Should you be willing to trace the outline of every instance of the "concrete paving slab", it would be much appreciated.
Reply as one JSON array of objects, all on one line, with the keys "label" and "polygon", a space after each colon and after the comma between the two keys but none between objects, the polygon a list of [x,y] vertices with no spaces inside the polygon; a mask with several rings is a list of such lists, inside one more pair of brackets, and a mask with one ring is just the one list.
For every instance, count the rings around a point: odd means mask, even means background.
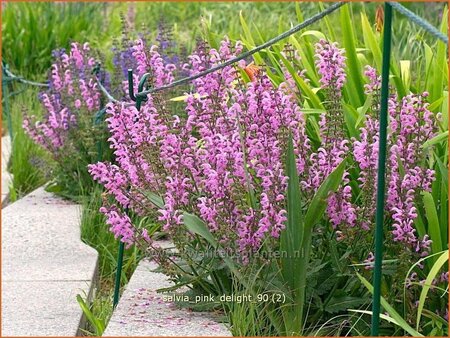
[{"label": "concrete paving slab", "polygon": [[80,207],[55,196],[40,188],[30,194],[3,209],[2,216],[2,336],[46,336],[48,331],[59,336],[74,336],[82,316],[82,311],[75,298],[77,293],[89,295],[97,276],[98,253],[93,249],[80,241]]},{"label": "concrete paving slab", "polygon": [[118,305],[111,318],[103,336],[232,336],[226,325],[217,322],[218,318],[211,313],[206,313],[194,312],[183,309],[178,309],[173,302],[167,301],[163,295],[156,293],[156,289],[167,287],[173,285],[163,273],[152,272],[158,267],[155,263],[145,261],[141,261],[130,280],[122,296]]},{"label": "concrete paving slab", "polygon": [[97,254],[96,250],[80,241],[80,206],[58,198],[40,188],[2,210],[2,280],[73,280],[75,272],[78,280],[91,280],[95,268]]},{"label": "concrete paving slab", "polygon": [[17,281],[2,282],[2,336],[72,336],[81,335],[78,331],[81,317],[80,308],[76,300],[76,295],[80,294],[84,297],[83,293],[90,289],[89,281],[27,281],[23,282]]}]

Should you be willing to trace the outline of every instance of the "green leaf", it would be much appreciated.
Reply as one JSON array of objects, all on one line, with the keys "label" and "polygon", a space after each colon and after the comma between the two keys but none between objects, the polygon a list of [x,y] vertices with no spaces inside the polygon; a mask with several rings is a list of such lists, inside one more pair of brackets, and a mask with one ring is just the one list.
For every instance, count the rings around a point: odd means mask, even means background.
[{"label": "green leaf", "polygon": [[[188,230],[200,236],[205,239],[208,243],[216,249],[221,249],[221,247],[209,230],[206,225],[198,216],[185,212],[183,214],[183,222]],[[245,282],[238,270],[236,264],[225,254],[222,258],[230,270],[238,279],[241,283],[245,285]]]},{"label": "green leaf", "polygon": [[104,321],[96,318],[95,317],[89,307],[85,302],[82,297],[78,294],[77,293],[76,299],[84,314],[86,318],[92,325],[94,327],[96,336],[101,336],[103,333],[105,329],[105,325]]},{"label": "green leaf", "polygon": [[326,113],[326,111],[322,109],[307,109],[303,108],[302,110],[301,108],[301,112],[304,114],[322,114]]},{"label": "green leaf", "polygon": [[448,188],[448,169],[441,159],[438,154],[435,153],[435,159],[439,169],[439,171],[443,185],[443,187],[447,192]]},{"label": "green leaf", "polygon": [[209,230],[206,225],[198,216],[188,213],[184,212],[183,215],[183,221],[189,231],[199,235],[203,238],[207,240],[214,248],[218,248],[218,243],[213,236]]},{"label": "green leaf", "polygon": [[359,128],[358,127],[362,121],[364,119],[367,112],[372,105],[373,98],[372,95],[367,95],[366,101],[365,102],[363,106],[358,108],[357,110],[359,114],[359,115],[358,119],[355,124],[355,128]]},{"label": "green leaf", "polygon": [[400,67],[401,77],[403,81],[405,88],[405,89],[408,93],[410,87],[411,81],[411,72],[410,74],[411,61],[409,60],[401,60],[400,63]]},{"label": "green leaf", "polygon": [[433,281],[436,277],[441,269],[448,260],[449,254],[449,250],[445,250],[441,255],[436,261],[429,273],[426,279],[424,284],[419,298],[419,302],[417,311],[416,326],[417,331],[420,324],[420,321],[424,306],[428,292]]},{"label": "green leaf", "polygon": [[[393,318],[384,314],[380,314],[380,318],[396,325],[400,327],[402,326]],[[373,314],[373,312],[372,311],[362,310],[349,309],[348,311],[358,313],[367,314],[372,316]]]},{"label": "green leaf", "polygon": [[437,135],[425,142],[422,146],[422,148],[427,148],[443,141],[448,140],[448,130],[446,131],[441,133]]},{"label": "green leaf", "polygon": [[303,254],[298,254],[303,252],[302,244],[303,236],[303,226],[301,208],[301,203],[300,186],[296,163],[292,135],[289,135],[286,162],[286,174],[288,178],[287,199],[287,219],[286,226],[281,235],[281,239],[280,250],[283,254],[281,260],[281,270],[283,278],[293,293],[294,299],[299,300],[296,304],[292,321],[294,323],[298,323],[298,326],[293,326],[292,331],[300,332],[302,325],[304,294],[301,281],[306,279],[306,269]]},{"label": "green leaf", "polygon": [[281,260],[282,266],[282,270],[285,281],[287,281],[292,290],[296,290],[298,287],[298,279],[302,272],[301,267],[297,262],[302,258],[295,256],[295,251],[300,250],[303,237],[303,226],[301,208],[300,186],[296,163],[296,157],[294,151],[292,136],[290,134],[288,142],[287,156],[286,173],[288,178],[287,199],[287,216],[286,229],[282,232],[281,243],[281,251],[287,253]]},{"label": "green leaf", "polygon": [[379,71],[382,67],[382,58],[381,51],[377,37],[373,30],[365,13],[361,11],[361,16],[362,30],[364,41],[366,46],[371,52],[377,68]]},{"label": "green leaf", "polygon": [[448,130],[448,91],[444,91],[443,93],[443,97],[444,99],[442,103],[441,111],[442,115],[442,127],[441,125],[442,130]]},{"label": "green leaf", "polygon": [[428,223],[428,233],[432,242],[431,246],[432,248],[432,253],[441,252],[442,250],[442,244],[440,226],[435,204],[433,197],[430,192],[422,191],[423,197],[423,201],[427,219]]},{"label": "green leaf", "polygon": [[361,67],[357,55],[355,43],[356,39],[353,29],[349,8],[347,5],[340,8],[340,17],[343,39],[343,44],[346,52],[348,71],[348,95],[350,102],[354,107],[358,107],[362,105],[364,100]]},{"label": "green leaf", "polygon": [[[438,41],[437,44],[436,58],[432,65],[434,65],[432,83],[431,82],[430,101],[434,101],[441,97],[444,88],[447,84],[448,74],[447,46],[444,42]],[[441,32],[447,35],[448,10],[446,7],[442,14]]]},{"label": "green leaf", "polygon": [[[295,282],[294,296],[294,313],[289,322],[289,332],[293,332],[300,333],[303,328],[303,313],[305,302],[306,280],[309,262],[309,255],[311,248],[312,229],[321,219],[326,207],[329,193],[335,191],[341,183],[346,163],[345,158],[332,173],[326,178],[317,191],[312,200],[307,210],[302,229],[301,225],[293,224],[294,230],[304,233],[301,235],[299,233],[294,233],[294,237],[295,244],[301,236],[301,244],[298,248],[293,248],[294,253],[297,249],[296,259],[293,263],[300,272]],[[290,195],[295,200],[287,202],[292,204],[291,209],[295,207],[295,202],[299,203],[300,199],[295,197],[297,193],[294,189]],[[291,168],[290,173],[295,175],[292,165],[293,150],[290,148],[290,157],[289,164]],[[287,311],[290,307],[285,307],[282,311]],[[302,207],[299,204],[298,208]]]},{"label": "green leaf", "polygon": [[365,54],[363,53],[357,53],[357,56],[359,63],[365,65],[369,64],[369,62]]},{"label": "green leaf", "polygon": [[250,43],[253,47],[256,46],[255,41],[254,41],[250,30],[243,16],[242,11],[240,11],[239,16],[242,28],[244,32],[246,40]]},{"label": "green leaf", "polygon": [[[383,308],[387,311],[396,324],[411,335],[416,337],[419,336],[424,336],[421,334],[409,325],[393,307],[382,297],[381,298],[381,304]],[[356,274],[366,288],[373,294],[373,287],[363,276],[356,272]]]},{"label": "green leaf", "polygon": [[324,39],[322,40],[327,40],[325,36],[322,32],[314,30],[309,30],[307,31],[306,31],[300,35],[301,37],[308,36],[313,36],[319,40]]},{"label": "green leaf", "polygon": [[345,158],[337,167],[324,181],[320,186],[313,198],[307,210],[305,217],[305,229],[308,229],[308,231],[316,224],[321,220],[326,208],[327,204],[327,200],[330,192],[335,192],[341,183],[345,168],[347,159]]},{"label": "green leaf", "polygon": [[310,101],[313,107],[313,108],[324,109],[320,99],[319,98],[312,90],[309,84],[306,83],[297,73],[294,69],[289,61],[284,57],[280,53],[279,57],[283,63],[286,68],[293,77],[295,81],[300,88],[305,97]]},{"label": "green leaf", "polygon": [[448,326],[448,322],[443,318],[435,313],[429,310],[425,309],[423,311],[423,315],[428,318],[432,318],[431,319],[444,325]]},{"label": "green leaf", "polygon": [[[403,299],[406,299],[406,295],[408,282],[408,279],[414,269],[422,264],[422,262],[426,262],[428,266],[429,260],[430,262],[432,258],[437,256],[441,254],[442,253],[434,253],[436,254],[431,254],[422,258],[418,259],[414,264],[412,264],[408,271],[405,275],[405,278],[403,284]],[[404,303],[404,311],[406,311],[406,306],[405,308],[406,303]],[[430,265],[430,270],[432,266],[433,265]]]},{"label": "green leaf", "polygon": [[443,95],[442,97],[441,97],[432,103],[428,106],[428,110],[435,112],[436,112],[440,109],[439,108],[443,102],[445,98]]},{"label": "green leaf", "polygon": [[[241,11],[239,15],[240,20],[243,32],[244,32],[244,36],[241,37],[241,39],[248,49],[252,49],[252,48],[256,47],[255,40],[254,42],[253,36],[243,16],[242,11]],[[253,54],[253,60],[254,58],[256,64],[264,64],[264,59],[262,58],[260,52]]]},{"label": "green leaf", "polygon": [[142,192],[142,194],[153,204],[157,207],[161,209],[164,208],[164,203],[163,198],[156,194],[150,191]]},{"label": "green leaf", "polygon": [[349,134],[350,137],[354,137],[359,138],[359,133],[356,128],[357,122],[356,122],[358,119],[360,115],[357,110],[353,106],[349,104],[343,103],[344,110],[345,112],[344,117],[345,121]]},{"label": "green leaf", "polygon": [[422,216],[419,209],[417,208],[416,208],[418,216],[418,217],[415,218],[414,223],[420,237],[423,238],[423,237],[426,233],[426,229],[424,224]]},{"label": "green leaf", "polygon": [[[320,20],[324,22],[325,22],[328,32],[331,41],[335,41],[337,40],[336,38],[335,29],[333,29],[328,16],[326,16]],[[324,6],[322,2],[319,2],[319,7],[321,11],[323,11],[325,10]]]},{"label": "green leaf", "polygon": [[300,56],[303,67],[306,71],[310,80],[310,85],[313,86],[318,86],[318,79],[314,63],[309,61],[306,55],[306,51],[304,49],[304,44],[299,42],[293,35],[289,39],[290,42],[295,48],[298,52]]}]

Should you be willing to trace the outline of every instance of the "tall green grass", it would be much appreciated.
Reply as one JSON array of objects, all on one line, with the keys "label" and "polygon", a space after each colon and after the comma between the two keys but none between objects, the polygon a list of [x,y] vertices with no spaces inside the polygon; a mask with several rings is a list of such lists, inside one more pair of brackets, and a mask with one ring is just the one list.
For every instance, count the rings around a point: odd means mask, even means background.
[{"label": "tall green grass", "polygon": [[[107,30],[108,7],[107,3],[65,3],[37,2],[33,3],[25,2],[13,2],[3,4],[2,9],[2,59],[10,65],[11,70],[27,77],[43,81],[51,63],[51,51],[57,48],[68,48],[71,41],[78,41],[82,42],[95,40],[96,36],[101,38]],[[119,32],[110,32],[107,34],[114,34]]]},{"label": "tall green grass", "polygon": [[47,179],[51,169],[48,165],[49,161],[44,151],[32,141],[24,131],[22,127],[23,113],[27,111],[38,116],[41,112],[41,105],[37,96],[37,91],[33,88],[22,93],[13,100],[11,100],[12,104],[10,108],[13,133],[11,143],[11,157],[9,163],[8,169],[13,175],[10,190],[10,194],[11,202],[30,192],[45,183]]},{"label": "tall green grass", "polygon": [[[439,279],[439,274],[448,269],[445,267],[449,257],[449,250],[445,251],[438,252],[421,259],[412,265],[405,278],[404,284],[403,301],[404,307],[406,307],[406,297],[407,279],[410,274],[417,266],[425,261],[434,261],[430,270],[423,283],[414,282],[413,285],[420,286],[420,296],[417,305],[417,312],[415,320],[415,326],[410,325],[402,315],[400,311],[396,311],[396,306],[388,303],[382,296],[381,304],[386,312],[380,316],[381,320],[391,323],[403,331],[404,334],[409,334],[412,336],[448,336],[448,321],[441,317],[441,315],[433,310],[432,306],[436,306],[436,299],[439,304],[437,309],[443,311],[448,305],[448,287],[443,289],[434,285],[433,281]],[[373,294],[373,286],[362,276],[357,274],[363,285]],[[365,310],[349,310],[352,312],[366,314],[371,316],[373,312]],[[431,290],[440,295],[433,300],[429,296]]]},{"label": "tall green grass", "polygon": [[[295,3],[283,2],[165,2],[82,3],[53,3],[39,2],[35,3],[15,2],[3,4],[2,13],[2,50],[3,60],[11,65],[11,69],[29,77],[44,80],[51,61],[51,51],[56,48],[67,48],[71,41],[89,41],[93,46],[102,48],[102,52],[111,57],[110,49],[113,39],[119,37],[121,33],[120,13],[129,22],[132,30],[149,32],[156,36],[156,29],[161,19],[174,28],[174,38],[190,49],[194,47],[196,38],[208,31],[210,41],[214,46],[226,34],[232,39],[238,39],[242,33],[240,18],[241,13],[251,25],[251,30],[259,30],[263,39],[272,37],[320,11],[324,6],[318,3],[308,2]],[[416,26],[397,13],[394,20],[393,49],[395,55],[411,55],[410,60],[415,60],[422,43],[432,44],[433,39]],[[423,16],[435,26],[440,25],[443,3],[404,4],[418,14]],[[362,12],[373,22],[378,4],[356,3],[350,6],[350,17],[354,23]],[[332,27],[331,38],[342,33],[338,16],[334,14],[307,29],[326,31]],[[355,29],[355,38],[357,43],[363,41],[363,29]]]}]

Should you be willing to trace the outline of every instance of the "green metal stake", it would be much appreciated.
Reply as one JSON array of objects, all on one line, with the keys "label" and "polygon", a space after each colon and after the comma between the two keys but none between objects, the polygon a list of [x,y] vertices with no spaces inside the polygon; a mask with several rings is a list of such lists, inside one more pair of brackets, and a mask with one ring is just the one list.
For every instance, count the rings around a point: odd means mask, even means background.
[{"label": "green metal stake", "polygon": [[120,287],[122,268],[123,262],[124,244],[121,240],[119,243],[119,249],[117,262],[117,266],[115,282],[114,294],[113,303],[113,307],[114,309],[117,305],[119,300]]},{"label": "green metal stake", "polygon": [[377,180],[376,223],[375,234],[375,259],[373,277],[373,288],[374,286],[372,313],[372,319],[371,336],[379,336],[381,288],[382,266],[383,234],[384,212],[385,184],[386,145],[387,141],[387,123],[388,109],[389,87],[390,54],[391,46],[392,6],[385,2],[383,53],[382,76],[380,112],[379,141],[378,175]]}]

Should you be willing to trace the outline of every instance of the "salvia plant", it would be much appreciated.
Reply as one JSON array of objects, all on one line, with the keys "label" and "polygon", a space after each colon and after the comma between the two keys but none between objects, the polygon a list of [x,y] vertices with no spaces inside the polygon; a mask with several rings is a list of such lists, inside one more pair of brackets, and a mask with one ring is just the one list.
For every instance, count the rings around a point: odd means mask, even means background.
[{"label": "salvia plant", "polygon": [[[378,151],[378,126],[380,79],[374,68],[367,66],[365,92],[369,102],[358,137],[350,137],[344,117],[343,87],[347,78],[345,53],[336,44],[321,39],[315,46],[315,61],[325,108],[317,118],[317,129],[312,133],[300,102],[303,94],[289,72],[285,70],[285,81],[276,87],[262,69],[248,77],[243,70],[248,66],[244,61],[193,81],[183,102],[173,102],[174,91],[148,95],[139,112],[131,102],[109,103],[106,110],[110,144],[115,156],[115,162],[100,162],[89,165],[89,172],[105,189],[102,212],[116,237],[130,246],[134,244],[159,250],[146,229],[134,225],[124,210],[129,209],[140,215],[154,217],[171,237],[178,250],[177,254],[155,256],[164,272],[181,285],[190,284],[207,292],[220,293],[240,290],[256,287],[266,292],[281,291],[288,297],[288,306],[275,305],[261,308],[273,332],[284,335],[307,333],[311,328],[302,309],[315,297],[329,305],[328,316],[319,308],[312,317],[315,321],[329,319],[331,314],[344,310],[339,304],[358,306],[368,297],[348,266],[352,264],[364,275],[370,276],[373,258],[372,249]],[[403,289],[401,282],[412,262],[427,256],[435,238],[418,225],[418,212],[435,179],[431,148],[423,146],[437,134],[440,115],[432,113],[427,102],[428,92],[400,97],[393,88],[389,101],[389,119],[386,218],[386,259],[394,263],[385,277],[385,282],[395,286],[386,295],[392,302]],[[170,83],[182,72],[193,75],[238,55],[243,49],[242,44],[224,39],[217,50],[201,42],[184,64],[164,57],[157,46],[148,46],[143,39],[137,39],[126,59],[135,66],[135,84],[146,73],[150,74],[147,85],[156,88]],[[327,255],[343,254],[336,264],[342,268],[334,281],[337,285],[321,286],[324,290],[313,292],[306,284],[319,283],[324,274],[337,273],[338,267],[330,268],[325,264],[313,268],[309,261],[320,261],[323,251]],[[408,321],[414,311],[417,294],[412,286],[406,296],[404,314]],[[431,297],[442,306],[435,314],[444,321],[446,299],[435,292]],[[425,274],[425,264],[419,264],[409,279],[412,284]],[[449,280],[444,274],[433,282],[442,286]],[[289,253],[288,259],[270,256],[276,252]],[[307,72],[301,69],[296,72],[307,83]],[[198,255],[219,248],[220,255]],[[285,59],[299,58],[286,50]],[[299,258],[292,257],[296,248],[302,251]],[[343,297],[336,289],[341,284],[340,292],[349,292]],[[301,272],[292,266],[298,263]],[[321,251],[323,244],[330,248]],[[327,237],[332,243],[324,244]]]},{"label": "salvia plant", "polygon": [[[92,184],[87,172],[86,165],[100,159],[107,158],[108,150],[106,146],[106,131],[103,124],[99,122],[98,113],[102,107],[102,94],[98,86],[96,73],[97,61],[88,44],[72,43],[70,51],[58,50],[53,51],[54,60],[48,80],[49,88],[38,95],[44,109],[44,114],[40,117],[25,115],[23,123],[23,127],[30,137],[49,152],[55,163],[54,167],[57,186],[57,191],[70,196],[76,196],[82,193],[82,189],[87,190]],[[106,83],[108,79],[108,74],[101,72],[97,74]]]}]

